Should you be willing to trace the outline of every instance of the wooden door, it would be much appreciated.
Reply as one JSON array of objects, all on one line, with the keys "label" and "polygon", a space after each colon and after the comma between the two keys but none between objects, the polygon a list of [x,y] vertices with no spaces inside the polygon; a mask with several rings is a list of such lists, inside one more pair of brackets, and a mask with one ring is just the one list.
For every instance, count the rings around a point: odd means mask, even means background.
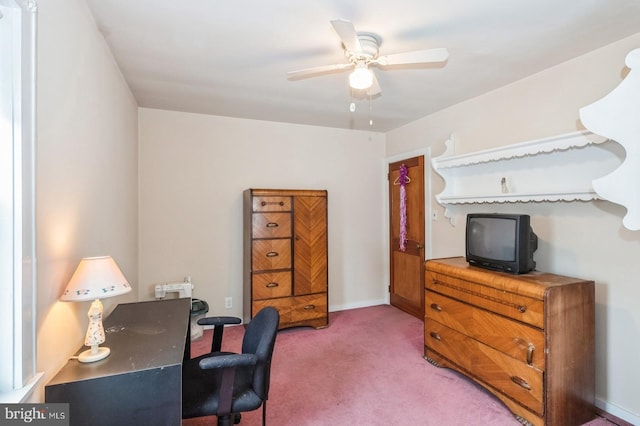
[{"label": "wooden door", "polygon": [[293,281],[294,295],[300,295],[326,292],[328,284],[328,259],[327,236],[327,198],[323,196],[295,196],[294,201],[293,215],[294,225],[294,277]]},{"label": "wooden door", "polygon": [[[389,164],[389,183],[390,263],[390,284],[389,288],[391,305],[397,307],[418,318],[423,319],[424,315],[424,261],[425,239],[424,156],[419,156]],[[402,165],[406,166],[408,173],[405,185],[406,201],[406,237],[404,251],[400,246],[401,222],[401,197],[400,170]]]}]

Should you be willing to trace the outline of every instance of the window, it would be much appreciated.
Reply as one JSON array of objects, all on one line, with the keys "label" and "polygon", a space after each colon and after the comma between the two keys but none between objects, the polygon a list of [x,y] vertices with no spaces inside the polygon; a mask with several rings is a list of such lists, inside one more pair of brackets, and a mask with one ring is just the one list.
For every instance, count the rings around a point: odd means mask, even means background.
[{"label": "window", "polygon": [[35,81],[35,23],[36,5],[33,0],[0,0],[0,295],[0,339],[3,343],[0,347],[0,402],[21,402],[36,381],[35,362],[35,230],[34,197]]}]

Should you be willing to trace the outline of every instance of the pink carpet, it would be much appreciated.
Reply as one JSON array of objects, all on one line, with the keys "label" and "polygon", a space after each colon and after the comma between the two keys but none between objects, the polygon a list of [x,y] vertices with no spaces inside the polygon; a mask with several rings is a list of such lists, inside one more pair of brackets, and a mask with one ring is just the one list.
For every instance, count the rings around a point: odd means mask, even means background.
[{"label": "pink carpet", "polygon": [[[329,328],[319,330],[305,327],[280,331],[277,336],[272,367],[271,389],[267,409],[267,422],[268,426],[375,425],[421,425],[425,426],[484,425],[521,425],[500,401],[477,384],[450,370],[433,366],[423,359],[423,325],[421,321],[391,306],[381,305],[373,307],[331,313]],[[239,352],[244,327],[226,328],[222,350]],[[211,338],[211,330],[206,330],[202,339],[191,344],[193,357],[209,351]],[[242,415],[241,426],[261,425],[261,409]],[[198,426],[215,423],[215,417],[183,420],[183,426]],[[603,418],[588,422],[588,426],[601,426],[609,424]]]}]

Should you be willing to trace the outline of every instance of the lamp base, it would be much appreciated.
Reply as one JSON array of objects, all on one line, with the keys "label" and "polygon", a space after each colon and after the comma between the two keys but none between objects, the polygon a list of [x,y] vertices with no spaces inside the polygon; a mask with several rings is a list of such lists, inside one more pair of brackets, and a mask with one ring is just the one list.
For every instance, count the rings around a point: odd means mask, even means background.
[{"label": "lamp base", "polygon": [[93,347],[83,352],[78,355],[78,361],[84,363],[88,363],[98,361],[103,359],[110,355],[110,348],[106,347]]}]

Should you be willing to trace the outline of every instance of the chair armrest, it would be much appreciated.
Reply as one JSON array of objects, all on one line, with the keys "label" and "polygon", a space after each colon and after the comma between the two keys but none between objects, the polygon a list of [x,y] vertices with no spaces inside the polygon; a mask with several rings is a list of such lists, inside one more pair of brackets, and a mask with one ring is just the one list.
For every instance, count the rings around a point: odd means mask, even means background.
[{"label": "chair armrest", "polygon": [[214,326],[214,330],[211,347],[211,352],[218,352],[221,350],[223,333],[225,325],[236,324],[241,324],[241,319],[236,317],[224,316],[213,316],[199,319],[197,324],[204,326]]},{"label": "chair armrest", "polygon": [[241,319],[236,317],[224,316],[216,316],[214,317],[207,317],[199,319],[197,322],[199,325],[208,326],[214,326],[232,324],[241,324]]},{"label": "chair armrest", "polygon": [[213,369],[235,367],[255,366],[257,362],[257,356],[254,354],[229,354],[227,355],[219,355],[201,359],[199,363],[200,368],[205,369]]},{"label": "chair armrest", "polygon": [[[199,361],[199,367],[204,370],[216,369],[220,371],[220,383],[218,389],[218,407],[216,415],[223,418],[231,414],[231,409],[233,397],[235,376],[236,368],[246,368],[253,367],[257,364],[258,358],[256,354],[226,354],[224,355],[216,355],[204,358]],[[204,372],[200,372],[202,377]]]}]

